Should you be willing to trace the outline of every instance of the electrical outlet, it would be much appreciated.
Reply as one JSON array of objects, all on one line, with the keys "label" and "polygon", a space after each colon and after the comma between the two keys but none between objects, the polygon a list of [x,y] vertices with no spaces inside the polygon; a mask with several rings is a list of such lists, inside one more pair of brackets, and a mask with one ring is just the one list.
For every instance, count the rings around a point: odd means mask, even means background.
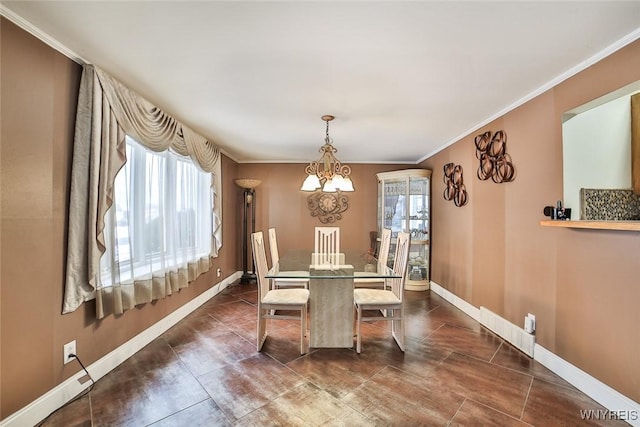
[{"label": "electrical outlet", "polygon": [[532,333],[533,332],[531,320],[529,317],[530,316],[525,316],[524,321],[524,331],[528,333]]},{"label": "electrical outlet", "polygon": [[535,332],[536,325],[535,324],[535,315],[528,313],[526,317],[525,315],[525,319],[524,328],[525,332],[532,334]]},{"label": "electrical outlet", "polygon": [[219,276],[220,278],[222,271],[221,273],[221,268],[217,268],[216,273],[218,278]]},{"label": "electrical outlet", "polygon": [[72,353],[73,355],[77,354],[76,352],[76,340],[74,340],[64,345],[63,350],[63,363],[66,364],[72,361],[75,358],[70,356]]}]

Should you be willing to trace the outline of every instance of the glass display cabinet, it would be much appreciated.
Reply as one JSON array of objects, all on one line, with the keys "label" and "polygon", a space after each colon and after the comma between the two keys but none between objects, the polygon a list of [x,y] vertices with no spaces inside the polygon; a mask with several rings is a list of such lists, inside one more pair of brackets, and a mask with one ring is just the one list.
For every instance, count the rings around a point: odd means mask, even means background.
[{"label": "glass display cabinet", "polygon": [[389,254],[389,265],[392,266],[395,249],[395,243],[398,232],[409,232],[411,236],[411,243],[407,273],[405,281],[405,289],[417,291],[428,290],[430,273],[429,264],[430,220],[430,185],[431,171],[424,169],[408,169],[388,172],[378,173],[378,233],[381,233],[382,228],[389,228],[392,232],[391,248]]}]

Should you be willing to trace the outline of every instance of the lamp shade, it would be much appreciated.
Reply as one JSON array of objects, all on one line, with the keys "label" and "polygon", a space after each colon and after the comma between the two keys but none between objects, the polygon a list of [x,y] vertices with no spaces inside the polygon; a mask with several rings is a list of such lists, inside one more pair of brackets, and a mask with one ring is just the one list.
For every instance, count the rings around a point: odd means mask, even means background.
[{"label": "lamp shade", "polygon": [[334,184],[333,179],[327,179],[322,189],[323,192],[331,193],[336,192],[336,188]]},{"label": "lamp shade", "polygon": [[349,176],[343,178],[343,181],[340,186],[339,189],[344,192],[353,192],[354,190],[353,183]]},{"label": "lamp shade", "polygon": [[337,174],[333,176],[332,181],[333,187],[338,190],[341,190],[344,185],[345,185],[344,180],[344,179],[341,175]]},{"label": "lamp shade", "polygon": [[252,189],[260,185],[262,181],[260,181],[262,180],[241,178],[242,179],[237,179],[234,181],[239,187],[247,189]]},{"label": "lamp shade", "polygon": [[302,191],[314,191],[319,188],[321,187],[319,179],[316,174],[311,174],[307,176],[302,185],[301,188]]}]

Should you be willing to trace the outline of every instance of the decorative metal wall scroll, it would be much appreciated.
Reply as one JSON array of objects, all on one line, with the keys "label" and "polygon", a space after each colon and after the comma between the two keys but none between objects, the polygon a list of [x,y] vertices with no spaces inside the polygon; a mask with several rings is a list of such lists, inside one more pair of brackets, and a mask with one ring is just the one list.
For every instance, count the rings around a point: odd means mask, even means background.
[{"label": "decorative metal wall scroll", "polygon": [[449,163],[444,165],[444,182],[446,186],[443,195],[445,200],[453,200],[455,205],[459,207],[466,205],[468,201],[468,196],[465,185],[463,183],[463,170],[461,165],[454,165],[454,163]]},{"label": "decorative metal wall scroll", "polygon": [[507,134],[501,130],[496,132],[492,136],[490,130],[484,133],[475,137],[476,157],[480,160],[480,164],[478,168],[477,175],[480,180],[486,180],[490,178],[496,183],[512,182],[515,178],[515,169],[510,156],[506,151]]},{"label": "decorative metal wall scroll", "polygon": [[342,213],[348,209],[349,205],[349,198],[340,191],[333,193],[328,193],[317,190],[307,197],[307,205],[312,217],[318,217],[321,223],[326,224],[332,223],[338,220],[342,219]]}]

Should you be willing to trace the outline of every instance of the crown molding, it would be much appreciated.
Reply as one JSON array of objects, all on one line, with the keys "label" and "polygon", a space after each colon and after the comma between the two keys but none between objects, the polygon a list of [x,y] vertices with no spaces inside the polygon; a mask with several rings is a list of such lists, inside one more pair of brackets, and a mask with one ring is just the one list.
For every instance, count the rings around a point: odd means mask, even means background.
[{"label": "crown molding", "polygon": [[427,154],[419,159],[416,163],[418,164],[424,161],[483,127],[536,97],[605,58],[640,38],[640,27],[608,46],[604,49],[569,69],[555,78],[511,104],[459,135],[432,152]]},{"label": "crown molding", "polygon": [[74,61],[82,65],[89,63],[79,55],[40,29],[5,6],[0,3],[0,15],[4,17],[51,47]]}]

